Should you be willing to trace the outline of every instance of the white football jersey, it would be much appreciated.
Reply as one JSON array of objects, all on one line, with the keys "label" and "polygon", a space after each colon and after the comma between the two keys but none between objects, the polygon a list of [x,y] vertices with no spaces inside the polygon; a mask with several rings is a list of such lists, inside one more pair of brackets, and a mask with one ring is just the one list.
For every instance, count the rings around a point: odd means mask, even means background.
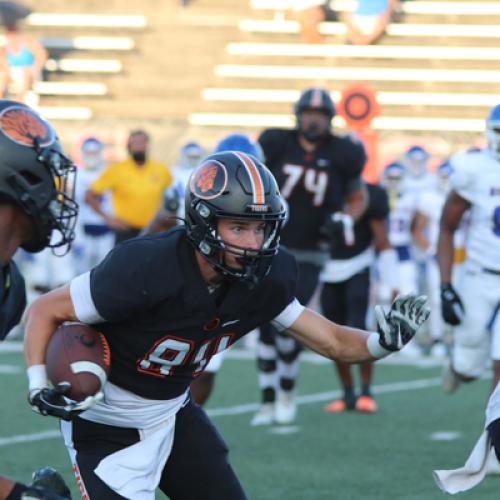
[{"label": "white football jersey", "polygon": [[390,198],[391,204],[389,218],[389,239],[391,246],[403,246],[410,245],[412,242],[411,225],[416,211],[418,198],[416,193],[412,191],[403,191],[394,201]]},{"label": "white football jersey", "polygon": [[[94,180],[99,176],[103,169],[90,170],[79,168],[76,176],[75,195],[75,199],[79,205],[78,223],[81,225],[100,225],[104,224],[102,217],[89,205],[85,202],[85,194]],[[104,193],[101,206],[105,213],[112,214],[111,205],[110,193]]]},{"label": "white football jersey", "polygon": [[484,268],[500,271],[500,162],[493,158],[487,149],[456,153],[450,160],[454,170],[450,178],[450,184],[453,190],[463,198],[471,203],[469,223],[466,244],[466,250],[467,258]]},{"label": "white football jersey", "polygon": [[428,190],[433,188],[435,182],[434,175],[430,173],[425,173],[421,176],[417,177],[406,174],[403,180],[401,189],[405,192],[410,192],[414,193],[418,195]]},{"label": "white football jersey", "polygon": [[183,218],[185,210],[184,203],[184,196],[187,185],[192,172],[193,172],[194,168],[189,168],[177,165],[172,168],[173,183],[167,189],[168,195],[175,198],[179,201],[179,207],[177,211],[177,216]]},{"label": "white football jersey", "polygon": [[446,199],[446,194],[436,186],[432,189],[427,190],[419,194],[417,208],[419,212],[427,217],[429,222],[426,230],[427,236],[431,249],[435,252],[439,235],[439,228],[441,215],[443,206]]}]

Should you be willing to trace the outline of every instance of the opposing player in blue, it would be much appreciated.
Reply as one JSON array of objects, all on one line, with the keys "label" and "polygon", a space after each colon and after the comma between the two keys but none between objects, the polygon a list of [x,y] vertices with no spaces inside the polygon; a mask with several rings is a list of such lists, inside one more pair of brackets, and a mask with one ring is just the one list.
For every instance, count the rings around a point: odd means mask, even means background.
[{"label": "opposing player in blue", "polygon": [[[75,469],[81,478],[80,488],[90,498],[153,500],[157,486],[171,499],[238,500],[246,496],[228,460],[228,448],[201,407],[189,400],[190,382],[202,373],[213,355],[224,350],[261,323],[272,321],[275,326],[324,356],[348,362],[359,362],[381,358],[401,349],[410,341],[429,314],[424,297],[404,296],[396,299],[388,313],[376,307],[377,332],[367,332],[337,325],[301,305],[295,297],[296,265],[293,256],[278,246],[285,212],[275,179],[267,168],[254,157],[238,152],[225,152],[208,156],[191,176],[185,200],[186,223],[165,233],[134,239],[119,245],[92,271],[76,277],[69,285],[38,298],[28,309],[25,348],[29,385],[29,399],[37,412],[62,418],[61,429]],[[88,411],[73,410],[48,384],[44,362],[47,345],[57,325],[65,321],[80,321],[96,325],[108,340],[111,351],[111,369],[103,397]]]}]

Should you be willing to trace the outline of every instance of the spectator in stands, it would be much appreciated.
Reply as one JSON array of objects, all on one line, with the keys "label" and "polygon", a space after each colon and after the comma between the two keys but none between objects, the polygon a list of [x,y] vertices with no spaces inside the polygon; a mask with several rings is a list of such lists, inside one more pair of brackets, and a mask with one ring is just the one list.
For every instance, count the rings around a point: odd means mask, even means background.
[{"label": "spectator in stands", "polygon": [[[91,184],[86,194],[85,200],[103,219],[106,224],[115,231],[115,244],[137,236],[153,217],[161,205],[164,189],[172,183],[171,171],[164,165],[148,158],[150,140],[148,134],[142,130],[131,131],[127,144],[127,148],[129,156],[126,160],[109,165]],[[106,213],[102,205],[102,195],[106,192],[110,192],[113,215]]]},{"label": "spectator in stands", "polygon": [[37,97],[33,91],[34,83],[41,78],[41,74],[45,63],[47,59],[47,53],[45,49],[37,39],[31,35],[22,32],[17,22],[10,22],[6,27],[5,42],[2,73],[3,77],[2,87],[4,96],[8,93],[13,100],[19,101],[31,105],[36,105]]},{"label": "spectator in stands", "polygon": [[320,23],[325,20],[325,0],[292,0],[292,7],[295,15],[300,25],[301,40],[305,43],[321,43],[322,39],[319,30]]},{"label": "spectator in stands", "polygon": [[399,0],[357,0],[356,7],[345,20],[347,29],[346,38],[347,42],[356,45],[368,45],[377,41],[384,33],[387,25],[390,21],[393,14],[399,10]]}]

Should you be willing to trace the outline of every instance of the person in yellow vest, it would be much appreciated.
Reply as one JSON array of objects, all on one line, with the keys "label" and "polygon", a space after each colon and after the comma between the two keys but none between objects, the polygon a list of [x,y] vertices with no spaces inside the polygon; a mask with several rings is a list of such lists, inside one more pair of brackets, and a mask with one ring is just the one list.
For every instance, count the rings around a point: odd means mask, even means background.
[{"label": "person in yellow vest", "polygon": [[[147,133],[141,130],[131,132],[127,144],[127,149],[129,156],[126,160],[111,164],[94,180],[86,194],[85,200],[96,212],[102,216],[106,224],[114,230],[116,235],[115,244],[137,236],[153,217],[156,212],[160,207],[164,190],[172,183],[172,176],[167,166],[148,158],[149,138]],[[101,200],[104,192],[110,192],[113,215],[106,214],[101,207]]]}]

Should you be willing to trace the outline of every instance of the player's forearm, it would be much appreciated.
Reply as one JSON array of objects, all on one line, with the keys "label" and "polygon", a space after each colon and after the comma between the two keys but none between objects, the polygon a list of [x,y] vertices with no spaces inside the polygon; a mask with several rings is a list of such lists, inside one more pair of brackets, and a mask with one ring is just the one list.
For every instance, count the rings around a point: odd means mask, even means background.
[{"label": "player's forearm", "polygon": [[107,215],[104,211],[101,206],[101,199],[99,195],[90,190],[88,190],[85,195],[85,202],[98,214],[105,219]]},{"label": "player's forearm", "polygon": [[437,249],[437,257],[440,273],[440,278],[442,283],[451,283],[451,277],[453,264],[454,248],[454,235],[453,231],[442,227],[440,232]]},{"label": "player's forearm", "polygon": [[374,356],[370,352],[368,348],[367,341],[369,336],[368,332],[336,324],[330,321],[311,310],[306,308],[299,318],[295,321],[288,331],[289,334],[319,354],[330,359],[352,363],[373,360]]},{"label": "player's forearm", "polygon": [[44,364],[45,360],[45,355],[48,343],[56,328],[65,321],[77,321],[71,302],[68,307],[69,293],[69,287],[67,286],[43,295],[34,301],[29,307],[26,313],[26,321],[24,347],[24,351],[26,366],[29,367],[33,365]]}]

